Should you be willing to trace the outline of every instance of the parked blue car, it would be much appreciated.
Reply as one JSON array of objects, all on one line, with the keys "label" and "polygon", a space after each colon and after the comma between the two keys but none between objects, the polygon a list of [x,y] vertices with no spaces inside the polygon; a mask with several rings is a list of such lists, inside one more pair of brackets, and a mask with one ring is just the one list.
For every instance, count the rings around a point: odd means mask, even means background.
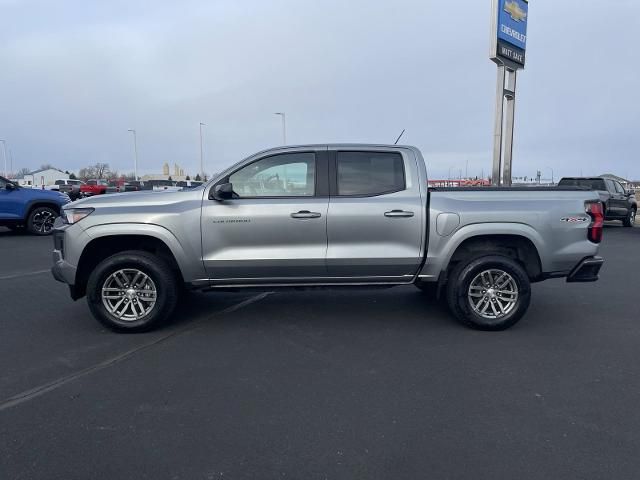
[{"label": "parked blue car", "polygon": [[51,233],[55,219],[60,215],[62,206],[71,201],[68,195],[54,191],[26,188],[19,186],[5,178],[0,176],[0,225],[13,229],[26,228],[31,233],[37,235],[47,235]]}]

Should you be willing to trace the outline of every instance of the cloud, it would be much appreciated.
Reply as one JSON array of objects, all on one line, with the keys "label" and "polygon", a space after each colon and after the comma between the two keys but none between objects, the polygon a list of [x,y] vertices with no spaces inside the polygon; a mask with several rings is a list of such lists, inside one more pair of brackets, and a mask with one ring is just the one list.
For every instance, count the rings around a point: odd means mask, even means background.
[{"label": "cloud", "polygon": [[[17,165],[34,167],[46,162],[73,170],[95,161],[106,161],[122,171],[132,171],[131,138],[126,129],[138,130],[141,171],[159,171],[163,162],[177,162],[193,173],[199,166],[198,123],[204,121],[207,169],[215,172],[253,152],[280,143],[280,123],[274,111],[287,111],[288,139],[293,143],[346,142],[392,142],[403,128],[407,129],[402,141],[421,147],[429,163],[430,175],[441,177],[468,167],[474,175],[490,171],[496,67],[488,60],[489,2],[465,2],[463,11],[449,2],[403,0],[398,2],[358,1],[251,1],[117,2],[4,2],[7,28],[0,34],[4,47],[0,52],[0,135],[8,139]],[[537,168],[555,167],[556,175],[610,171],[638,177],[639,69],[635,61],[640,14],[640,3],[620,1],[601,4],[573,0],[561,3],[537,2],[531,4],[527,69],[519,74],[514,161],[514,175],[534,175]]]}]

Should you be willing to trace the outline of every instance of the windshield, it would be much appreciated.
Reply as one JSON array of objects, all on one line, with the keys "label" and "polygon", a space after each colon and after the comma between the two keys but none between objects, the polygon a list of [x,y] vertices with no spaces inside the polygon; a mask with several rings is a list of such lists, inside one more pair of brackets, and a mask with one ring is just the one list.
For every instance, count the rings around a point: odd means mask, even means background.
[{"label": "windshield", "polygon": [[593,190],[606,190],[605,184],[603,179],[596,179],[574,178],[562,178],[558,185],[561,186],[569,186],[584,187]]}]

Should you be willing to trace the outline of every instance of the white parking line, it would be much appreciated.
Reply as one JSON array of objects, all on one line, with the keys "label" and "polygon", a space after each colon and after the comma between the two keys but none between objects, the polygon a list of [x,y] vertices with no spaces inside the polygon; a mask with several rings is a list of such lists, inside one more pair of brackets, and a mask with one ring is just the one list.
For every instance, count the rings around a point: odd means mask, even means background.
[{"label": "white parking line", "polygon": [[49,269],[45,270],[35,271],[33,272],[19,273],[14,274],[5,276],[0,276],[0,280],[6,280],[18,278],[26,276],[38,275],[46,273],[50,273],[52,271]]},{"label": "white parking line", "polygon": [[224,309],[209,316],[199,318],[185,327],[166,334],[154,340],[134,348],[116,356],[105,360],[95,365],[50,382],[25,391],[11,397],[5,400],[0,403],[0,412],[15,406],[22,404],[61,387],[66,384],[95,372],[106,368],[121,362],[139,352],[177,336],[193,330],[202,326],[200,320],[208,320],[213,318],[218,315],[234,312],[244,307],[263,299],[273,292],[266,292],[254,296]]}]

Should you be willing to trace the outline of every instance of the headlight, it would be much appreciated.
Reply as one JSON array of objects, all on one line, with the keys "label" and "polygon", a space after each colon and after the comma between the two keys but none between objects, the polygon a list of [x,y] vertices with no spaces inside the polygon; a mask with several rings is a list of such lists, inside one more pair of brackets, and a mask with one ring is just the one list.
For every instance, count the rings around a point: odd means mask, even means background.
[{"label": "headlight", "polygon": [[73,224],[78,222],[86,217],[91,214],[95,210],[92,208],[68,208],[63,210],[62,216],[65,223],[69,224]]}]

